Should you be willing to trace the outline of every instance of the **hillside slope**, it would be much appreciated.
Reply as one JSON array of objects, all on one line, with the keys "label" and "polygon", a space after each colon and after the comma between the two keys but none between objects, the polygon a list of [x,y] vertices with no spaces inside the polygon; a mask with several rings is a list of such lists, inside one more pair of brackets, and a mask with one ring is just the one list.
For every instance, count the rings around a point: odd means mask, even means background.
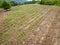
[{"label": "hillside slope", "polygon": [[59,37],[60,31],[60,8],[52,6],[48,6],[35,4],[28,4],[30,5],[25,5],[13,7],[11,11],[7,12],[4,12],[0,13],[0,20],[1,18],[0,23],[0,40],[1,38],[0,44],[3,45],[60,45],[59,41],[60,42],[59,38],[60,40],[60,35]]}]

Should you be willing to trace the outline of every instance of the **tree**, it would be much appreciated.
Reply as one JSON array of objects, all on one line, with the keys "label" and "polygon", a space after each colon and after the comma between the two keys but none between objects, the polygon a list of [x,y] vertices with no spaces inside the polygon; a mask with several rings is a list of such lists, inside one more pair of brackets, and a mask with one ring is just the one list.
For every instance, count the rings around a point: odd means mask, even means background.
[{"label": "tree", "polygon": [[8,2],[4,0],[3,2],[2,0],[1,7],[5,10],[7,10],[11,8],[11,4]]}]

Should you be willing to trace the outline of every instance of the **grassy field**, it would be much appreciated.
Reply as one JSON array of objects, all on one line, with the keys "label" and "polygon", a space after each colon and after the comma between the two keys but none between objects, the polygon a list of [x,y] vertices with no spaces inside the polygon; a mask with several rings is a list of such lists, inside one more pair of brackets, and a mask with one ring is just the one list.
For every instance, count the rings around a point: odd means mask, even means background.
[{"label": "grassy field", "polygon": [[0,13],[0,40],[1,38],[0,43],[2,45],[52,45],[56,44],[57,41],[59,45],[59,41],[60,37],[59,39],[56,37],[59,37],[60,32],[59,34],[60,30],[60,20],[59,22],[60,18],[60,8],[53,6],[48,6],[36,4],[27,4],[29,5],[24,5],[20,6],[12,7],[11,11],[4,12]]}]

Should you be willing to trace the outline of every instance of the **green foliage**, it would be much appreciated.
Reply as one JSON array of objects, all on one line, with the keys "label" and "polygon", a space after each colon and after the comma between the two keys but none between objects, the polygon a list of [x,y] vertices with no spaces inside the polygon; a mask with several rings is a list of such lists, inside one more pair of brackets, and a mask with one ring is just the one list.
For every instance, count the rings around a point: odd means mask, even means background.
[{"label": "green foliage", "polygon": [[25,3],[19,2],[19,5],[23,5]]},{"label": "green foliage", "polygon": [[2,0],[1,7],[6,10],[11,8],[11,4],[8,2],[7,2],[4,0],[3,2]]},{"label": "green foliage", "polygon": [[1,1],[0,3],[0,9],[1,7]]},{"label": "green foliage", "polygon": [[58,0],[41,0],[40,4],[51,5],[59,5],[60,3],[60,1]]},{"label": "green foliage", "polygon": [[37,0],[36,3],[39,4],[40,4],[40,0]]},{"label": "green foliage", "polygon": [[25,3],[19,2],[19,3],[15,1],[10,1],[10,2],[12,6],[23,5]]},{"label": "green foliage", "polygon": [[56,5],[60,6],[60,0],[57,0],[56,3]]},{"label": "green foliage", "polygon": [[11,5],[13,6],[17,6],[18,4],[18,2],[14,1],[10,1]]},{"label": "green foliage", "polygon": [[38,1],[30,1],[28,2],[24,2],[24,4],[34,4]]}]

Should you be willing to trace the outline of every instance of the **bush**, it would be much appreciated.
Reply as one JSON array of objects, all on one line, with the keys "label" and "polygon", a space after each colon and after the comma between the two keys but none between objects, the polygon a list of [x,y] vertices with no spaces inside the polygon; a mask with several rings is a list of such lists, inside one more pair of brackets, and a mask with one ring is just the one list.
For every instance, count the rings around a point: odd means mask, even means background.
[{"label": "bush", "polygon": [[1,7],[5,10],[7,10],[11,8],[11,4],[8,2],[7,2],[4,0],[3,2],[2,0]]}]

